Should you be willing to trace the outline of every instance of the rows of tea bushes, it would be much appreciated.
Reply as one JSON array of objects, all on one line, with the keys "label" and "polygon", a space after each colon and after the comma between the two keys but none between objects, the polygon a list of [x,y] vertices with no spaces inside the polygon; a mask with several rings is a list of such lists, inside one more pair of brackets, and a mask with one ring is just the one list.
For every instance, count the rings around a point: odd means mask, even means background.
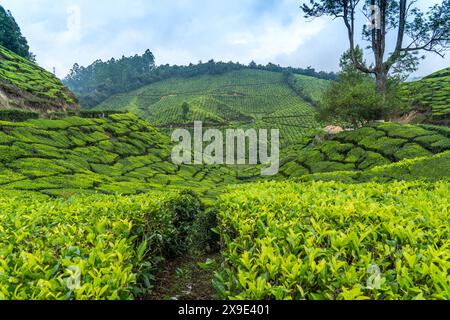
[{"label": "rows of tea bushes", "polygon": [[57,77],[30,61],[1,46],[0,47],[0,87],[9,93],[20,95],[21,91],[29,93],[39,99],[44,99],[40,102],[47,102],[51,104],[69,105],[76,106],[76,98],[62,83]]},{"label": "rows of tea bushes", "polygon": [[380,182],[381,183],[396,181],[411,181],[418,180],[432,182],[442,180],[450,180],[450,152],[445,152],[430,157],[426,157],[404,160],[400,162],[383,166],[373,168],[369,170],[355,172],[351,171],[320,173],[302,176],[296,180],[306,182],[313,181],[336,181],[348,183]]},{"label": "rows of tea bushes", "polygon": [[430,75],[419,81],[406,83],[402,88],[403,93],[405,100],[412,104],[413,106],[421,108],[428,108],[432,110],[433,120],[439,121],[442,120],[450,121],[450,68],[447,68]]},{"label": "rows of tea bushes", "polygon": [[98,195],[72,197],[68,200],[60,199],[52,199],[43,195],[12,191],[8,192],[0,191],[0,300],[53,300],[65,299],[90,300],[133,299],[150,293],[161,262],[166,257],[182,253],[190,243],[186,232],[192,227],[195,217],[194,213],[202,212],[201,205],[194,195],[183,193],[148,194],[130,197]]},{"label": "rows of tea bushes", "polygon": [[450,299],[450,279],[447,274],[450,267],[450,215],[450,186],[448,182],[427,183],[419,182],[399,182],[388,184],[373,183],[350,185],[334,182],[297,183],[291,182],[277,183],[273,182],[248,185],[235,189],[222,196],[219,207],[220,230],[225,246],[224,252],[225,268],[215,277],[215,286],[223,297],[234,299],[337,299],[341,300],[386,299]]},{"label": "rows of tea bushes", "polygon": [[308,174],[341,171],[363,171],[409,159],[431,156],[450,150],[450,131],[447,127],[431,126],[423,126],[403,125],[391,123],[383,123],[352,131],[344,132],[327,141],[323,142],[313,138],[307,139],[305,143],[291,147],[285,152],[281,170],[281,174],[286,177],[298,177]]},{"label": "rows of tea bushes", "polygon": [[208,197],[222,190],[220,186],[240,182],[239,171],[222,167],[190,166],[177,166],[170,160],[171,148],[169,138],[158,131],[147,122],[131,114],[115,114],[100,118],[90,118],[70,117],[60,120],[37,119],[19,123],[0,122],[0,189],[29,191],[58,196],[69,196],[76,193],[135,194],[158,190],[165,190],[190,188]]},{"label": "rows of tea bushes", "polygon": [[[99,110],[114,110],[127,111],[135,113],[159,127],[192,127],[193,121],[202,121],[206,124],[226,127],[280,129],[282,142],[288,144],[298,140],[309,129],[317,127],[315,108],[307,102],[286,84],[281,73],[270,72],[258,70],[241,70],[218,75],[206,75],[183,79],[168,79],[144,87],[130,93],[115,95],[94,109]],[[300,77],[299,87],[304,85],[309,94],[316,96],[325,81],[309,77]]]}]

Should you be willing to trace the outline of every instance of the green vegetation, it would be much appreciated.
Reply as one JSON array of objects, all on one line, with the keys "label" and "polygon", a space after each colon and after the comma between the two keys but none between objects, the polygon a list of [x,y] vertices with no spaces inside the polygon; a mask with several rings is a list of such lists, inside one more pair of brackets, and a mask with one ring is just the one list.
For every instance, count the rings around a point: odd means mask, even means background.
[{"label": "green vegetation", "polygon": [[285,177],[298,177],[308,174],[341,171],[363,171],[408,159],[430,156],[450,150],[450,132],[445,127],[403,125],[391,123],[384,123],[367,127],[354,131],[344,132],[336,136],[332,140],[321,142],[314,138],[307,139],[301,144],[293,146],[284,151],[284,155],[280,172]]},{"label": "green vegetation", "polygon": [[34,55],[30,51],[27,40],[22,34],[20,28],[9,10],[5,10],[4,7],[0,5],[0,46],[7,48],[20,56],[30,60],[34,60]]},{"label": "green vegetation", "polygon": [[303,75],[325,80],[336,79],[335,73],[318,72],[314,69],[310,67],[306,69],[290,67],[286,68],[270,63],[264,66],[252,62],[248,66],[237,63],[229,62],[227,63],[211,60],[205,63],[191,64],[187,66],[155,65],[155,57],[149,49],[144,54],[118,59],[113,58],[106,62],[98,60],[86,67],[75,64],[69,74],[63,81],[79,97],[81,105],[86,108],[92,108],[100,104],[109,98],[117,94],[128,94],[132,91],[157,82],[172,79],[184,79],[187,81],[192,77],[221,75],[229,72],[247,70],[257,70],[281,73],[286,72],[298,75]]},{"label": "green vegetation", "polygon": [[216,193],[220,192],[220,186],[241,181],[241,174],[247,179],[246,169],[233,169],[221,167],[191,166],[175,166],[170,159],[171,148],[169,139],[160,133],[145,121],[131,114],[116,114],[100,119],[72,117],[61,120],[52,120],[38,119],[20,123],[0,122],[0,185],[2,189],[33,191],[49,195],[68,196],[78,193],[134,194],[157,190],[165,190],[189,188],[196,191],[207,198],[213,198]]},{"label": "green vegetation", "polygon": [[43,196],[32,196],[17,192],[0,192],[0,250],[1,256],[0,299],[28,300],[50,300],[75,299],[79,300],[118,299],[126,300],[141,296],[151,291],[151,284],[161,262],[166,257],[184,252],[180,244],[190,245],[186,232],[194,223],[181,213],[199,212],[198,201],[193,196],[185,194],[148,194],[130,197],[93,195],[72,197],[67,200],[53,199]]},{"label": "green vegetation", "polygon": [[303,176],[297,180],[304,182],[311,181],[339,181],[347,183],[357,183],[374,182],[383,183],[395,181],[410,181],[421,180],[431,182],[441,180],[450,180],[450,152],[446,152],[431,157],[427,157],[405,160],[397,163],[376,167],[367,171],[351,172],[347,171],[339,172],[321,173]]},{"label": "green vegetation", "polygon": [[[194,121],[203,121],[206,125],[222,128],[238,127],[243,128],[273,128],[280,129],[282,140],[287,143],[296,141],[309,131],[318,126],[315,117],[316,113],[313,107],[299,96],[286,82],[283,74],[279,73],[255,70],[241,70],[218,75],[206,75],[188,79],[173,79],[161,81],[133,92],[112,97],[99,106],[95,110],[125,110],[135,113],[149,121],[156,126],[169,129],[178,126],[192,126]],[[309,80],[309,91],[312,96],[317,96],[317,92],[323,85],[323,81],[313,78],[302,77],[302,82]],[[184,107],[187,103],[189,108]]]},{"label": "green vegetation", "polygon": [[403,87],[404,98],[414,107],[420,110],[431,110],[432,114],[433,120],[437,122],[441,121],[448,122],[450,115],[450,68],[448,68],[435,73],[422,79],[423,80],[407,83]]},{"label": "green vegetation", "polygon": [[[257,167],[177,166],[170,161],[171,144],[168,137],[134,114],[104,114],[99,118],[89,112],[84,118],[72,116],[57,120],[34,119],[23,122],[0,121],[0,249],[3,257],[0,299],[132,299],[146,297],[203,297],[214,294],[208,280],[218,267],[215,261],[221,242],[225,265],[215,277],[214,284],[220,297],[244,299],[445,299],[448,295],[448,257],[448,208],[450,148],[450,129],[437,126],[384,123],[342,133],[329,140],[305,136],[302,142],[284,150],[280,179],[299,177],[289,182],[264,182],[233,187],[228,193],[228,186],[263,180]],[[380,267],[380,277],[368,282],[370,266]],[[174,274],[159,271],[164,261]],[[195,281],[192,292],[182,292]],[[367,283],[377,285],[376,290],[368,288]],[[196,254],[203,264],[196,265]]]},{"label": "green vegetation", "polygon": [[[379,94],[374,77],[359,70],[354,66],[351,51],[343,53],[340,62],[341,71],[338,75],[339,79],[335,81],[324,91],[321,103],[319,105],[319,116],[321,120],[337,123],[351,124],[356,129],[364,126],[373,121],[388,119],[397,114],[403,109],[397,81],[390,79],[387,84],[383,94]],[[363,65],[363,51],[358,47],[355,51],[356,59]]]},{"label": "green vegetation", "polygon": [[65,88],[61,81],[52,74],[41,68],[32,62],[0,46],[0,102],[2,108],[11,108],[30,109],[39,112],[43,112],[48,110],[57,111],[76,108],[76,98],[69,90]]},{"label": "green vegetation", "polygon": [[[103,118],[69,117],[57,120],[34,119],[23,122],[0,122],[0,250],[3,254],[0,299],[132,299],[145,297],[203,296],[203,289],[213,294],[207,278],[219,267],[211,260],[197,266],[195,255],[216,257],[221,243],[226,245],[222,252],[227,266],[215,279],[216,290],[223,298],[242,298],[349,299],[353,298],[404,299],[415,298],[436,299],[445,297],[445,257],[440,252],[448,252],[445,242],[449,187],[447,182],[450,170],[449,128],[434,126],[405,126],[387,123],[343,133],[326,142],[310,137],[284,151],[282,176],[288,178],[298,177],[298,181],[250,184],[227,191],[229,186],[260,180],[258,167],[176,166],[170,160],[171,145],[168,137],[134,114],[106,114]],[[376,264],[381,268],[380,290],[373,291],[364,287],[368,264]],[[158,272],[163,261],[168,261],[173,274]],[[198,280],[199,284],[187,295],[182,289]],[[409,180],[405,183],[381,184],[396,180]],[[443,243],[431,251],[432,243]]]},{"label": "green vegetation", "polygon": [[327,300],[390,299],[448,299],[450,295],[449,260],[449,203],[450,183],[427,184],[416,182],[408,183],[347,185],[340,183],[312,183],[302,184],[285,182],[256,184],[238,188],[221,197],[220,207],[220,230],[226,245],[224,253],[226,268],[216,276],[215,284],[223,297],[237,299],[297,299]]},{"label": "green vegetation", "polygon": [[294,75],[292,85],[295,91],[299,92],[300,96],[306,101],[312,104],[319,104],[322,100],[323,93],[329,88],[330,82],[329,80],[320,79],[316,79],[312,80],[311,77],[302,75]]}]

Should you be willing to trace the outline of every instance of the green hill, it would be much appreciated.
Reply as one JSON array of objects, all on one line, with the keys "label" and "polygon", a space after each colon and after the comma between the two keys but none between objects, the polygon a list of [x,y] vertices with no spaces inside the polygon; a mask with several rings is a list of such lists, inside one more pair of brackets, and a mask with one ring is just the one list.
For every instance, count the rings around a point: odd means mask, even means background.
[{"label": "green hill", "polygon": [[[99,110],[104,109],[111,110],[130,111],[148,120],[157,127],[167,128],[192,126],[193,121],[198,120],[210,126],[227,128],[231,127],[248,128],[280,128],[282,140],[286,142],[295,141],[311,129],[317,128],[318,124],[315,119],[315,108],[288,85],[282,73],[254,70],[241,70],[218,75],[206,75],[189,78],[172,79],[161,81],[126,94],[119,94],[107,100],[95,109]],[[305,94],[315,99],[326,81],[310,77],[302,76],[300,85],[306,89]],[[189,107],[183,112],[183,103],[188,103]]]},{"label": "green hill", "polygon": [[428,109],[432,111],[432,116],[434,121],[448,123],[450,116],[450,68],[447,68],[426,77],[419,81],[407,83],[403,88],[404,95],[411,104],[416,107]]},{"label": "green hill", "polygon": [[295,145],[285,150],[280,173],[285,177],[299,177],[309,174],[339,171],[363,171],[408,159],[431,156],[450,150],[450,129],[444,127],[420,125],[416,126],[385,123],[353,131],[345,132],[338,135],[329,141],[321,142],[314,138],[306,138],[303,144]]},{"label": "green hill", "polygon": [[[134,114],[128,113],[90,119],[70,117],[60,120],[37,119],[24,122],[0,122],[0,248],[5,255],[0,282],[0,299],[127,299],[140,298],[151,293],[162,261],[166,258],[185,256],[189,249],[202,250],[218,247],[218,237],[210,230],[215,227],[224,241],[223,255],[225,263],[214,281],[218,293],[225,298],[348,298],[352,296],[378,298],[373,292],[352,290],[354,277],[322,273],[324,266],[344,268],[346,273],[366,275],[365,262],[380,262],[389,282],[382,297],[403,298],[420,297],[420,293],[406,281],[389,276],[399,263],[404,263],[410,276],[418,277],[427,283],[422,292],[423,297],[435,298],[444,295],[438,284],[442,272],[427,267],[421,271],[407,261],[416,254],[429,262],[428,241],[448,234],[448,183],[449,170],[450,132],[448,128],[435,126],[405,126],[388,123],[340,134],[331,141],[322,142],[309,138],[285,151],[280,179],[299,178],[281,182],[265,182],[257,168],[212,166],[176,166],[170,160],[171,145],[168,137]],[[373,234],[387,240],[380,242],[368,235]],[[361,270],[353,270],[354,261],[359,261]],[[395,254],[384,264],[386,252]],[[302,291],[297,291],[299,281],[305,281]],[[262,182],[238,187],[245,182]],[[402,251],[397,248],[408,248],[407,257]],[[342,261],[338,258],[336,249],[343,254]],[[401,285],[402,291],[389,290]],[[256,280],[260,289],[252,289]],[[379,259],[373,255],[383,251]],[[395,180],[409,180],[385,184]],[[256,268],[247,268],[250,262]]]},{"label": "green hill", "polygon": [[54,75],[26,59],[0,46],[0,109],[25,109],[38,112],[59,111],[78,108],[76,98]]},{"label": "green hill", "polygon": [[31,120],[20,123],[0,122],[0,188],[6,190],[17,190],[37,192],[49,195],[69,196],[76,193],[135,194],[149,191],[190,188],[205,196],[213,195],[222,187],[248,178],[248,173],[241,170],[222,167],[186,166],[173,165],[170,158],[171,149],[169,139],[151,126],[145,121],[131,114],[116,114],[103,119],[86,119],[75,117],[70,117],[63,120]]}]

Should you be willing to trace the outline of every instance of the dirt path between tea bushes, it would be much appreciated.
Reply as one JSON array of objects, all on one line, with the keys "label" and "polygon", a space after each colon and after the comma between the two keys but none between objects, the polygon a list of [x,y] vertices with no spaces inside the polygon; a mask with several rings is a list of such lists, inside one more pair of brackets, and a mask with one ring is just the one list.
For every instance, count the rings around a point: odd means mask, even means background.
[{"label": "dirt path between tea bushes", "polygon": [[220,265],[221,259],[220,254],[215,254],[211,255],[204,255],[196,257],[182,257],[167,261],[164,266],[164,269],[156,276],[157,282],[152,293],[145,300],[208,300],[217,299],[216,291],[213,287],[212,282],[213,277],[216,270],[212,269],[203,269],[197,264],[204,263],[209,259],[216,261],[216,265]]}]

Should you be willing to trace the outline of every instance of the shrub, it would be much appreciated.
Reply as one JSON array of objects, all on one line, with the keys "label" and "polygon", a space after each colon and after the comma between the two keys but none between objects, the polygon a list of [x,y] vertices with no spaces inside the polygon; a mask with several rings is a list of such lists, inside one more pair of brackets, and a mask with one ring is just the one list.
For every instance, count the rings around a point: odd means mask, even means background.
[{"label": "shrub", "polygon": [[222,196],[219,206],[219,227],[225,246],[223,253],[225,264],[224,269],[216,275],[215,285],[223,298],[251,300],[290,299],[300,300],[309,299],[351,300],[356,299],[404,300],[417,299],[450,299],[448,270],[450,266],[449,213],[450,204],[449,200],[450,184],[446,182],[428,184],[419,182],[407,183],[346,185],[341,183],[285,183],[255,184],[237,188]]},{"label": "shrub", "polygon": [[173,213],[174,217],[173,223],[177,231],[175,236],[171,242],[170,254],[180,254],[188,251],[192,243],[193,231],[194,233],[193,226],[197,216],[204,211],[203,205],[198,197],[194,192],[186,190],[180,193],[166,204],[167,210]]},{"label": "shrub", "polygon": [[[159,264],[174,243],[173,238],[185,236],[178,231],[179,224],[191,223],[191,216],[200,206],[192,194],[148,194],[132,197],[89,195],[70,197],[64,200],[14,192],[1,192],[0,197],[0,230],[3,230],[0,242],[0,249],[2,253],[2,275],[0,279],[0,299],[132,299],[149,292]],[[69,195],[71,189],[66,189]]]},{"label": "shrub", "polygon": [[399,161],[405,159],[409,159],[423,157],[432,155],[432,153],[426,150],[419,145],[414,143],[410,143],[405,145],[402,149],[395,153],[395,158]]},{"label": "shrub", "polygon": [[35,112],[19,109],[3,109],[1,110],[0,111],[0,119],[1,121],[22,122],[31,119],[37,119],[39,118],[39,114]]}]

